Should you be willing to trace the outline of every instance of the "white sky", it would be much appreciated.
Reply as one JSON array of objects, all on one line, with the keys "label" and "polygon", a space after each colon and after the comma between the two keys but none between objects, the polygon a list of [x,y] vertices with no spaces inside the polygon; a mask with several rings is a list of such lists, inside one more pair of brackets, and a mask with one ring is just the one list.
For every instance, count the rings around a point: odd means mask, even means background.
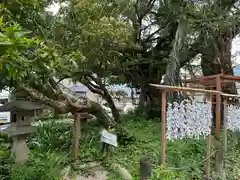
[{"label": "white sky", "polygon": [[45,9],[48,11],[53,12],[53,14],[55,14],[59,11],[60,7],[61,6],[57,3],[54,3],[47,8]]},{"label": "white sky", "polygon": [[235,54],[237,54],[236,59],[236,63],[239,64],[240,64],[240,37],[237,37],[233,40],[232,45],[232,52],[233,56]]}]

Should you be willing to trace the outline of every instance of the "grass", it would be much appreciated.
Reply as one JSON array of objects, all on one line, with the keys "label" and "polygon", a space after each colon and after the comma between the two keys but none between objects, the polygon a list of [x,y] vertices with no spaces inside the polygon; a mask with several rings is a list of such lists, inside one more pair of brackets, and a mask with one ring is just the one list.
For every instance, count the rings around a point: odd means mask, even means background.
[{"label": "grass", "polygon": [[[84,173],[85,169],[80,168],[84,163],[91,161],[98,161],[110,170],[109,179],[114,180],[120,179],[114,172],[109,164],[117,163],[129,170],[135,179],[139,179],[139,161],[141,157],[149,157],[154,170],[154,179],[171,179],[171,176],[180,176],[184,179],[203,179],[203,174],[204,164],[200,162],[205,158],[205,151],[206,145],[204,139],[195,140],[189,139],[168,142],[167,147],[167,165],[164,167],[160,166],[161,152],[161,125],[159,119],[151,120],[142,119],[133,115],[125,117],[121,124],[129,132],[128,136],[133,136],[134,140],[127,137],[120,137],[121,143],[119,147],[114,148],[107,158],[103,159],[100,153],[100,147],[99,143],[100,135],[100,128],[95,121],[89,123],[83,137],[80,141],[79,156],[79,161],[77,164],[73,163],[72,154],[72,132],[71,134],[72,121],[66,120],[57,122],[51,121],[37,124],[38,129],[37,133],[31,136],[28,141],[31,152],[29,161],[23,166],[19,167],[14,166],[9,163],[9,166],[4,166],[5,179],[17,180],[26,180],[30,179],[43,180],[61,179],[60,173],[63,168],[70,164],[72,169],[80,173]],[[238,141],[230,135],[229,138],[230,145],[226,160],[227,173],[229,174],[228,179],[234,179],[240,168],[238,161],[239,155],[238,150],[235,145]],[[9,154],[9,144],[5,138],[4,142],[0,147],[0,154],[6,165],[6,158]]]}]

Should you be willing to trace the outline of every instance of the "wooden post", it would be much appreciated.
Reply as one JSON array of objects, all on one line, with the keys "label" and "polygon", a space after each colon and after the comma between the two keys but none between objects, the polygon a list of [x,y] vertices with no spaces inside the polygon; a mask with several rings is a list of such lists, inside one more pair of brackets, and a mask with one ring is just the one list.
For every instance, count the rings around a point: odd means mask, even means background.
[{"label": "wooden post", "polygon": [[223,120],[224,126],[224,151],[226,154],[227,150],[227,145],[228,147],[227,142],[227,122],[226,124],[227,118],[226,120],[227,117],[226,116],[228,106],[227,108],[227,102],[225,98],[224,101],[224,122]]},{"label": "wooden post", "polygon": [[[223,156],[225,156],[225,153],[227,153],[227,146],[228,148],[227,141],[227,122],[226,124],[227,119],[226,115],[227,111],[227,101],[225,97],[224,102],[224,118],[223,116],[224,120],[223,118],[224,132],[224,154]],[[226,173],[224,168],[223,175],[223,180],[226,180]],[[225,167],[225,162],[224,162],[223,166]],[[225,161],[225,157],[224,157],[224,161]]]},{"label": "wooden post", "polygon": [[212,139],[211,135],[212,134],[208,135],[206,140],[207,142],[207,149],[206,156],[207,160],[206,158],[205,171],[205,179],[208,180],[210,179],[210,166],[211,158],[209,157],[211,153],[211,137]]},{"label": "wooden post", "polygon": [[[206,158],[205,169],[205,179],[208,180],[210,179],[210,164],[211,160],[210,156],[211,152],[211,138],[212,138],[211,134],[209,134],[206,139],[207,145],[206,157],[207,159]],[[208,98],[208,100],[212,102],[212,94],[210,94]]]},{"label": "wooden post", "polygon": [[[222,94],[218,93],[216,95],[216,137],[218,138],[220,137],[220,133],[221,117],[221,95]],[[221,92],[221,77],[218,75],[216,78],[216,90],[220,92]]]},{"label": "wooden post", "polygon": [[150,162],[147,158],[141,158],[140,161],[140,180],[147,180],[150,176],[151,178],[152,170]]},{"label": "wooden post", "polygon": [[74,126],[73,130],[74,140],[74,161],[77,161],[78,159],[79,146],[79,142],[80,130],[81,132],[80,127],[80,113],[76,112],[74,115]]},{"label": "wooden post", "polygon": [[87,113],[80,113],[80,136],[82,137],[83,136],[83,132],[86,127],[88,118],[89,118],[89,114]]},{"label": "wooden post", "polygon": [[165,90],[163,90],[162,95],[162,105],[161,118],[162,116],[161,120],[162,124],[161,122],[161,130],[162,128],[161,136],[162,152],[162,156],[161,163],[164,164],[165,164],[166,160],[166,99],[167,91]]},{"label": "wooden post", "polygon": [[[215,157],[215,171],[217,175],[221,175],[222,174],[223,158],[223,149],[220,140],[221,117],[221,95],[222,94],[218,93],[216,95],[216,113],[215,111],[216,119],[216,126],[215,143],[216,152]],[[219,74],[216,78],[216,90],[219,92],[221,92],[221,77]]]}]

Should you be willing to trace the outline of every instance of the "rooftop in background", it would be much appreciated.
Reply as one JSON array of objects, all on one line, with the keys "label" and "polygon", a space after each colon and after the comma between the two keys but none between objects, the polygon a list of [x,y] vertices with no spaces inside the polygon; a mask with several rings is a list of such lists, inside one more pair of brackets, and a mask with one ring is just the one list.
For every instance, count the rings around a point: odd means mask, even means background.
[{"label": "rooftop in background", "polygon": [[220,77],[220,82],[222,87],[226,86],[226,87],[233,82],[240,82],[240,76],[220,74],[215,74],[217,75],[203,76],[202,76],[191,79],[184,80],[184,83],[194,85],[203,85],[205,87],[216,87],[218,77]]},{"label": "rooftop in background", "polygon": [[234,65],[233,70],[234,76],[240,76],[240,64],[239,64],[235,66]]},{"label": "rooftop in background", "polygon": [[9,97],[9,91],[7,90],[1,90],[0,93],[0,99],[8,99]]},{"label": "rooftop in background", "polygon": [[[123,91],[127,93],[126,94],[129,96],[127,97],[131,97],[131,88],[126,86],[127,85],[110,85],[112,86],[108,86],[107,88],[112,91],[115,92],[119,91]],[[88,88],[84,85],[80,83],[75,83],[77,84],[72,85],[71,84],[68,88],[73,91],[76,92],[87,92],[88,90]]]},{"label": "rooftop in background", "polygon": [[69,87],[68,88],[73,91],[76,92],[86,92],[88,89],[86,86],[80,83],[79,83],[72,85]]},{"label": "rooftop in background", "polygon": [[1,106],[0,107],[0,112],[15,111],[22,111],[20,110],[26,111],[30,111],[42,109],[44,108],[44,105],[40,103],[36,102],[21,100],[15,100],[17,101],[12,101],[5,104]]}]

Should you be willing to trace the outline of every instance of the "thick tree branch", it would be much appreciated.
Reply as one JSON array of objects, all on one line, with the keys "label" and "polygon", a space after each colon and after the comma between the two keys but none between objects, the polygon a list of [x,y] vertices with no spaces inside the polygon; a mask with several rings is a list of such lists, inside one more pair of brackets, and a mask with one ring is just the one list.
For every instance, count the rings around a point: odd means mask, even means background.
[{"label": "thick tree branch", "polygon": [[103,92],[100,90],[95,88],[88,82],[83,84],[87,87],[88,87],[88,89],[94,93],[101,95],[103,95]]},{"label": "thick tree branch", "polygon": [[32,100],[34,100],[39,101],[39,102],[51,107],[55,108],[56,109],[60,112],[63,113],[65,113],[69,111],[68,105],[62,102],[56,101],[53,100],[47,97],[41,93],[35,90],[30,88],[25,85],[18,85],[19,89],[22,90],[28,94]]}]

